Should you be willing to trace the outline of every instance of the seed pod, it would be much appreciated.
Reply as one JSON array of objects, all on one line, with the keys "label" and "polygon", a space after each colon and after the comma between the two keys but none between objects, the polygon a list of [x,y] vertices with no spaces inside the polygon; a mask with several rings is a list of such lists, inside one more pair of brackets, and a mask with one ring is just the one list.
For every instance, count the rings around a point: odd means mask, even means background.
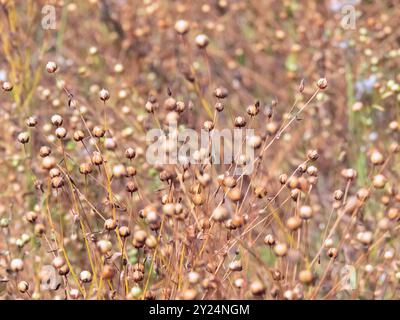
[{"label": "seed pod", "polygon": [[56,136],[60,139],[64,139],[65,138],[67,134],[67,130],[63,127],[58,127],[55,131]]},{"label": "seed pod", "polygon": [[271,136],[275,135],[278,131],[279,130],[279,126],[278,126],[277,122],[276,122],[271,121],[266,124],[266,129],[267,133]]},{"label": "seed pod", "polygon": [[4,83],[3,81],[2,88],[3,90],[7,92],[9,92],[13,90],[13,86],[10,82],[6,81]]},{"label": "seed pod", "polygon": [[231,220],[231,224],[235,229],[238,228],[242,227],[244,224],[245,223],[244,218],[243,216],[239,214],[235,214],[232,218]]},{"label": "seed pod", "polygon": [[47,61],[46,68],[47,72],[51,74],[52,73],[56,72],[58,68],[57,64],[53,61],[49,61],[48,63]]},{"label": "seed pod", "polygon": [[38,122],[36,117],[30,116],[32,117],[30,117],[25,121],[27,122],[25,122],[28,127],[34,127],[36,126]]},{"label": "seed pod", "polygon": [[235,127],[241,128],[245,126],[246,126],[246,122],[245,118],[244,118],[240,116],[239,116],[235,118],[234,123]]},{"label": "seed pod", "polygon": [[382,165],[384,162],[384,156],[378,151],[376,150],[372,152],[370,156],[370,161],[375,165]]},{"label": "seed pod", "polygon": [[216,208],[213,210],[212,216],[212,219],[218,222],[222,222],[228,219],[229,218],[229,214],[228,210],[224,207],[222,206],[220,206]]},{"label": "seed pod", "polygon": [[267,234],[264,239],[264,243],[270,246],[276,245],[274,244],[276,243],[275,239],[272,234]]},{"label": "seed pod", "polygon": [[16,259],[11,260],[10,267],[13,272],[19,272],[23,270],[24,268],[24,264],[22,260],[18,258],[14,258]]},{"label": "seed pod", "polygon": [[299,272],[299,279],[301,283],[306,284],[310,284],[313,280],[313,274],[310,270],[306,269]]},{"label": "seed pod", "polygon": [[172,217],[175,213],[175,204],[171,203],[166,203],[162,208],[163,213],[168,216]]},{"label": "seed pod", "polygon": [[126,184],[126,191],[130,193],[133,193],[137,191],[138,189],[136,183],[133,181],[128,181]]},{"label": "seed pod", "polygon": [[203,204],[204,204],[205,200],[205,197],[203,193],[197,193],[199,194],[194,194],[192,197],[192,199],[193,203],[197,206],[199,206]]},{"label": "seed pod", "polygon": [[313,177],[316,177],[318,174],[318,169],[314,166],[309,166],[307,169],[307,174],[308,174]]},{"label": "seed pod", "polygon": [[306,205],[302,205],[304,206],[301,206],[299,211],[299,215],[302,219],[307,220],[313,217],[313,211],[311,207]]},{"label": "seed pod", "polygon": [[253,282],[252,282],[250,286],[250,290],[253,295],[256,296],[261,296],[265,294],[265,290],[266,290],[264,285],[261,281],[257,280]]},{"label": "seed pod", "polygon": [[257,186],[254,190],[255,195],[260,199],[264,199],[262,198],[266,197],[267,193],[267,189],[263,186]]},{"label": "seed pod", "polygon": [[65,259],[61,256],[58,256],[53,259],[52,264],[54,268],[59,269],[66,264],[66,263]]},{"label": "seed pod", "polygon": [[326,78],[320,78],[317,82],[317,84],[318,88],[323,90],[326,89],[326,88],[328,84]]},{"label": "seed pod", "polygon": [[395,207],[391,207],[391,209],[390,207],[387,213],[388,218],[391,220],[397,220],[399,217],[399,209]]},{"label": "seed pod", "polygon": [[176,105],[175,111],[179,113],[185,112],[184,111],[186,108],[186,106],[184,102],[182,101],[178,101],[177,100]]},{"label": "seed pod", "polygon": [[57,127],[61,126],[63,122],[63,120],[62,116],[61,116],[57,114],[56,114],[52,116],[51,119],[52,124]]},{"label": "seed pod", "polygon": [[38,216],[37,212],[33,211],[30,211],[25,214],[25,216],[26,220],[31,223],[33,223],[37,220]]},{"label": "seed pod", "polygon": [[135,176],[137,172],[135,168],[133,166],[129,166],[127,167],[126,168],[126,175],[127,177],[131,177]]},{"label": "seed pod", "polygon": [[81,271],[81,272],[79,276],[80,280],[84,283],[90,283],[92,280],[92,275],[89,271],[85,270]]},{"label": "seed pod", "polygon": [[284,243],[276,243],[274,247],[274,253],[279,257],[284,257],[287,253],[288,249],[286,244]]},{"label": "seed pod", "polygon": [[114,277],[115,273],[115,270],[113,266],[109,265],[105,265],[102,270],[101,275],[102,279],[110,280]]},{"label": "seed pod", "polygon": [[370,194],[370,191],[366,188],[360,188],[357,192],[357,198],[361,201],[365,201],[369,198]]},{"label": "seed pod", "polygon": [[228,191],[227,196],[231,201],[240,201],[242,197],[241,190],[239,187],[235,187]]},{"label": "seed pod", "polygon": [[95,138],[100,138],[104,136],[105,135],[105,131],[102,127],[98,126],[95,126],[92,131],[93,136],[97,137]]},{"label": "seed pod", "polygon": [[50,148],[46,146],[42,146],[39,151],[40,158],[41,157],[43,158],[49,156],[51,152],[51,149]]},{"label": "seed pod", "polygon": [[93,151],[92,160],[93,164],[98,165],[96,166],[100,166],[103,162],[103,158],[100,153],[95,151],[94,153]]},{"label": "seed pod", "polygon": [[357,235],[357,240],[360,242],[365,245],[369,245],[371,244],[373,240],[373,236],[372,232],[368,231],[364,231],[366,232],[359,232]]},{"label": "seed pod", "polygon": [[18,140],[21,144],[25,144],[29,142],[29,133],[27,132],[21,132],[18,136]]},{"label": "seed pod", "polygon": [[157,245],[157,241],[156,237],[152,236],[154,235],[150,235],[146,238],[145,243],[145,245],[150,249],[154,249]]},{"label": "seed pod", "polygon": [[104,227],[107,231],[111,231],[115,229],[116,229],[117,225],[117,222],[113,219],[108,219],[107,220],[106,219],[104,223]]},{"label": "seed pod", "polygon": [[223,99],[227,97],[228,95],[228,90],[224,87],[219,87],[215,89],[214,94],[218,99]]},{"label": "seed pod", "polygon": [[344,196],[344,192],[341,190],[336,190],[334,193],[334,199],[338,201],[342,200],[343,196]]},{"label": "seed pod", "polygon": [[126,149],[125,153],[125,157],[128,159],[134,159],[136,155],[136,153],[135,149],[134,149],[130,147]]},{"label": "seed pod", "polygon": [[118,164],[114,166],[113,165],[112,174],[113,172],[113,177],[117,178],[121,178],[126,175],[126,169],[124,165],[122,164]]},{"label": "seed pod", "polygon": [[108,100],[110,97],[110,96],[109,92],[105,89],[104,88],[100,90],[99,95],[100,99],[104,102]]},{"label": "seed pod", "polygon": [[296,188],[295,188],[291,190],[290,194],[291,198],[295,201],[297,201],[297,200],[299,197],[301,193],[300,189]]},{"label": "seed pod", "polygon": [[214,107],[215,107],[215,108],[218,112],[222,112],[224,109],[224,104],[222,102],[218,101],[218,103],[217,101]]},{"label": "seed pod", "polygon": [[188,273],[188,280],[190,284],[197,284],[199,282],[200,278],[200,277],[199,273],[195,271],[192,271]]},{"label": "seed pod", "polygon": [[164,102],[164,106],[166,110],[171,111],[175,110],[176,106],[176,100],[174,98],[170,97],[168,97]]},{"label": "seed pod", "polygon": [[130,236],[130,231],[128,227],[126,226],[121,226],[118,231],[119,231],[119,235],[123,238],[125,238],[129,236]]},{"label": "seed pod", "polygon": [[378,189],[380,189],[384,188],[385,184],[386,184],[387,180],[385,176],[381,174],[377,174],[379,175],[374,176],[373,181],[373,186]]},{"label": "seed pod", "polygon": [[234,260],[236,261],[232,261],[229,265],[230,266],[228,266],[231,271],[236,272],[242,271],[242,265],[241,260]]},{"label": "seed pod", "polygon": [[319,155],[317,150],[309,150],[307,153],[307,158],[311,161],[316,161],[318,159]]},{"label": "seed pod", "polygon": [[246,110],[249,116],[250,115],[252,117],[256,116],[259,112],[259,105],[257,102],[256,104],[250,105],[248,106]]},{"label": "seed pod", "polygon": [[349,169],[344,169],[341,171],[341,175],[346,179],[348,180],[352,180],[356,178],[357,177],[357,173],[356,170],[355,170],[351,168],[347,168]]},{"label": "seed pod", "polygon": [[249,137],[248,137],[247,141],[248,141],[249,146],[254,149],[256,149],[260,148],[262,144],[262,140],[260,136],[254,135]]},{"label": "seed pod", "polygon": [[189,22],[185,20],[177,20],[175,24],[175,30],[178,34],[182,35],[186,34],[189,30]]},{"label": "seed pod", "polygon": [[287,174],[282,174],[279,176],[279,180],[282,185],[283,185],[287,183],[288,178]]},{"label": "seed pod", "polygon": [[208,120],[204,122],[203,127],[205,130],[210,131],[214,129],[214,125],[213,121]]},{"label": "seed pod", "polygon": [[19,291],[22,293],[26,293],[29,289],[29,285],[28,282],[24,281],[20,281],[17,286]]},{"label": "seed pod", "polygon": [[328,249],[328,253],[327,253],[330,258],[335,259],[337,257],[338,253],[337,249],[333,247]]},{"label": "seed pod", "polygon": [[134,271],[132,275],[132,279],[137,283],[143,280],[144,276],[143,272],[137,270],[135,271]]},{"label": "seed pod", "polygon": [[99,250],[102,254],[107,254],[111,251],[112,247],[112,243],[108,240],[101,240],[97,242],[97,246]]},{"label": "seed pod", "polygon": [[195,41],[196,45],[201,49],[203,49],[207,47],[209,43],[209,41],[208,37],[204,34],[200,34],[196,36]]},{"label": "seed pod", "polygon": [[43,224],[39,223],[34,225],[34,231],[35,235],[39,236],[39,237],[45,233],[45,226]]},{"label": "seed pod", "polygon": [[79,169],[80,173],[86,175],[91,173],[92,171],[92,167],[91,163],[84,163],[80,165]]},{"label": "seed pod", "polygon": [[64,181],[62,177],[58,176],[51,179],[51,184],[53,188],[58,189],[63,187],[64,183]]},{"label": "seed pod", "polygon": [[292,231],[294,231],[300,228],[302,224],[302,218],[301,220],[298,216],[294,216],[289,218],[288,219],[286,222],[287,227]]},{"label": "seed pod", "polygon": [[78,131],[75,131],[73,135],[73,139],[77,142],[82,141],[85,137],[84,132],[80,130],[76,130]]}]

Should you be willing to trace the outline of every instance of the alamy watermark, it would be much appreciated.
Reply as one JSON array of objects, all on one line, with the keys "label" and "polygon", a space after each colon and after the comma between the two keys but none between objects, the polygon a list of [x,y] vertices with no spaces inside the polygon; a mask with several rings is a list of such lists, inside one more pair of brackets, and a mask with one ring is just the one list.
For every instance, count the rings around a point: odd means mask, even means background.
[{"label": "alamy watermark", "polygon": [[200,133],[190,128],[178,128],[177,123],[169,123],[167,130],[157,129],[152,129],[147,132],[146,137],[146,141],[148,145],[146,152],[146,159],[149,164],[156,165],[179,164],[185,167],[194,164],[212,164],[216,165],[221,164],[230,165],[234,170],[234,175],[247,175],[252,173],[254,165],[254,157],[255,149],[261,146],[261,138],[255,135],[253,129],[213,129],[211,130],[201,129]]},{"label": "alamy watermark", "polygon": [[51,5],[47,5],[43,6],[41,11],[42,15],[41,24],[42,28],[46,30],[55,30],[56,28],[56,10],[55,6]]}]

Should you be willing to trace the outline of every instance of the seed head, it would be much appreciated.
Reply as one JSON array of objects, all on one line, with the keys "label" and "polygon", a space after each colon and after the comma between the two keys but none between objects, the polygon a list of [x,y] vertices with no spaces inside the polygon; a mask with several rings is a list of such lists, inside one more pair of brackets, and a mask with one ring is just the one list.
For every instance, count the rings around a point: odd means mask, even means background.
[{"label": "seed head", "polygon": [[18,140],[21,144],[25,144],[29,142],[29,133],[27,132],[21,132],[18,136]]},{"label": "seed head", "polygon": [[382,165],[384,162],[384,156],[378,151],[376,150],[372,152],[370,156],[370,161],[375,165]]},{"label": "seed head", "polygon": [[85,136],[84,132],[80,130],[76,130],[73,135],[73,139],[77,142],[82,141],[85,137]]},{"label": "seed head", "polygon": [[4,83],[3,81],[2,88],[3,90],[7,92],[9,92],[13,90],[13,86],[10,82],[6,81]]},{"label": "seed head", "polygon": [[229,218],[229,214],[228,210],[224,207],[222,206],[218,206],[220,207],[215,208],[212,214],[212,219],[218,222],[222,222],[228,219]]},{"label": "seed head", "polygon": [[186,34],[189,30],[189,22],[185,20],[177,20],[175,24],[175,30],[178,34],[182,35]]},{"label": "seed head", "polygon": [[66,263],[65,259],[62,256],[58,256],[53,259],[52,264],[54,268],[59,269],[65,265]]},{"label": "seed head", "polygon": [[235,127],[241,128],[245,126],[246,126],[246,121],[244,117],[239,116],[235,118],[234,123]]},{"label": "seed head", "polygon": [[319,155],[317,150],[309,150],[307,153],[307,158],[311,161],[316,161],[318,159]]},{"label": "seed head", "polygon": [[381,174],[377,174],[379,175],[374,176],[373,181],[373,186],[378,189],[380,189],[384,188],[385,184],[386,184],[387,180],[385,176]]},{"label": "seed head", "polygon": [[200,34],[196,36],[195,40],[196,44],[199,48],[203,49],[207,47],[209,43],[209,41],[208,37],[204,34]]},{"label": "seed head", "polygon": [[302,219],[307,220],[313,217],[313,211],[311,207],[306,205],[302,205],[299,211],[299,215]]},{"label": "seed head", "polygon": [[84,283],[88,283],[92,281],[92,275],[89,271],[85,270],[81,271],[81,272],[79,276],[79,279]]},{"label": "seed head", "polygon": [[27,122],[25,122],[28,127],[34,127],[36,126],[38,122],[36,117],[32,116],[30,117],[25,121]]},{"label": "seed head", "polygon": [[214,94],[218,99],[223,99],[227,97],[228,95],[228,90],[224,87],[219,87],[215,89]]},{"label": "seed head", "polygon": [[63,122],[63,119],[61,115],[56,114],[52,116],[51,119],[52,124],[57,127],[61,126]]},{"label": "seed head", "polygon": [[49,61],[46,65],[46,68],[47,72],[51,74],[51,73],[55,73],[56,72],[58,68],[57,64],[53,61]]},{"label": "seed head", "polygon": [[108,231],[110,231],[114,230],[117,226],[117,224],[115,220],[113,219],[108,219],[106,220],[105,220],[104,224],[104,228]]},{"label": "seed head", "polygon": [[299,272],[299,278],[300,282],[304,284],[308,284],[312,282],[313,278],[313,274],[310,270],[306,269]]},{"label": "seed head", "polygon": [[274,246],[274,251],[277,256],[282,257],[286,255],[288,250],[288,248],[286,244],[282,242],[278,243]]},{"label": "seed head", "polygon": [[55,131],[56,136],[60,139],[64,139],[65,138],[67,134],[67,130],[63,127],[58,127]]},{"label": "seed head", "polygon": [[37,212],[33,211],[30,211],[25,214],[25,216],[26,220],[31,223],[33,223],[37,220],[38,216]]},{"label": "seed head", "polygon": [[128,159],[134,159],[136,155],[136,153],[135,149],[134,149],[130,147],[126,149],[125,153],[125,157]]},{"label": "seed head", "polygon": [[250,286],[250,290],[253,295],[256,296],[261,296],[265,293],[265,289],[266,290],[264,285],[261,281],[257,280],[253,282],[252,282]]},{"label": "seed head", "polygon": [[326,78],[320,78],[317,82],[317,84],[318,88],[322,90],[326,89],[326,88],[328,84]]},{"label": "seed head", "polygon": [[28,282],[24,281],[20,281],[18,284],[18,289],[21,293],[25,293],[29,290],[29,286]]},{"label": "seed head", "polygon": [[103,89],[100,90],[99,95],[100,99],[104,102],[108,100],[110,97],[109,91],[103,88]]},{"label": "seed head", "polygon": [[129,236],[130,235],[130,231],[128,227],[126,226],[121,226],[118,231],[120,236],[123,238],[125,238]]},{"label": "seed head", "polygon": [[11,260],[10,267],[13,272],[19,272],[23,270],[24,268],[24,264],[22,260],[18,258],[14,258],[16,259]]}]

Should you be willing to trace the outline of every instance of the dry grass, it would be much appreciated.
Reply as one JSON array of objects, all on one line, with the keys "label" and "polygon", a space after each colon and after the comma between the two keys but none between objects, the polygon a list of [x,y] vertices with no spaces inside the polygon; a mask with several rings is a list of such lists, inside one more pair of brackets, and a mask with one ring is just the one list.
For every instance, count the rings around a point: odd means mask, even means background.
[{"label": "dry grass", "polygon": [[[399,169],[400,35],[398,25],[400,13],[394,0],[364,2],[355,6],[360,13],[354,30],[345,30],[340,26],[341,12],[332,10],[331,1],[258,1],[114,1],[110,0],[70,1],[0,0],[0,73],[3,89],[0,94],[0,299],[399,299],[399,248],[400,195],[398,191]],[[146,133],[153,128],[166,129],[169,121],[176,120],[180,129],[254,129],[255,170],[248,175],[233,173],[243,159],[237,157],[234,164],[150,164],[146,159]],[[57,30],[43,30],[41,9],[44,4],[56,5]]]}]

